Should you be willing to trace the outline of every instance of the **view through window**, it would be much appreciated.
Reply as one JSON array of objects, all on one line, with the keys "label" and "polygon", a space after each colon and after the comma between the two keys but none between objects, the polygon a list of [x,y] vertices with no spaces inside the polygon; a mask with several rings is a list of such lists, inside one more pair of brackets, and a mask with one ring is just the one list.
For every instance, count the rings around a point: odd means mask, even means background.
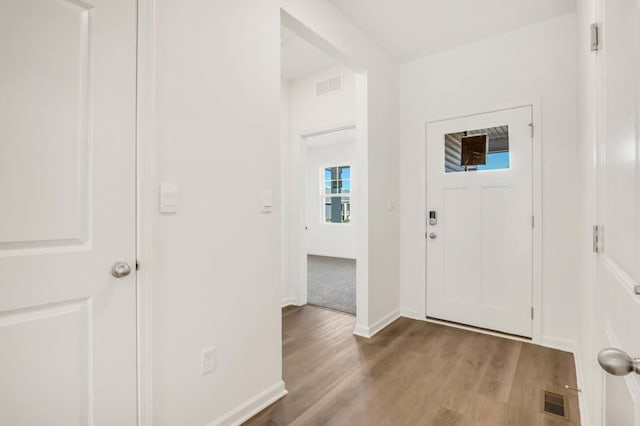
[{"label": "view through window", "polygon": [[510,165],[509,140],[509,129],[507,125],[489,128],[463,131],[445,135],[445,161],[445,173],[489,170],[508,169]]},{"label": "view through window", "polygon": [[324,198],[323,217],[325,223],[336,223],[341,224],[350,223],[351,219],[351,166],[350,165],[340,166],[327,167],[323,169],[324,183],[322,197]]}]

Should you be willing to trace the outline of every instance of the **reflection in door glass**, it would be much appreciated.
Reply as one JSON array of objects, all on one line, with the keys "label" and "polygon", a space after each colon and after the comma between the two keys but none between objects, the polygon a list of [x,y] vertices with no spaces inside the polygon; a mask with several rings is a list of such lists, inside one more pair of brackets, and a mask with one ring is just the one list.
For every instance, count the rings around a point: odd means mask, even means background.
[{"label": "reflection in door glass", "polygon": [[509,144],[509,134],[508,125],[450,133],[445,135],[445,173],[489,170],[508,169],[510,165]]}]

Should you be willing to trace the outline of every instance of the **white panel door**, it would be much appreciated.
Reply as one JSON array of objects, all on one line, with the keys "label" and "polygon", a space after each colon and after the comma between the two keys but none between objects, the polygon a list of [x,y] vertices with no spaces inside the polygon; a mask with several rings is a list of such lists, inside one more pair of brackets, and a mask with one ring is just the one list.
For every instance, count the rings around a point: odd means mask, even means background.
[{"label": "white panel door", "polygon": [[[436,224],[427,224],[427,317],[434,318],[529,337],[532,333],[531,309],[532,303],[532,140],[530,127],[532,112],[530,107],[512,109],[431,123],[427,124],[427,211],[436,213]],[[493,163],[498,169],[471,170],[461,165],[462,145],[465,130],[470,137],[475,133],[488,134],[489,160],[485,168]],[[497,153],[501,159],[495,161],[490,158]],[[505,136],[509,142],[505,153]]]},{"label": "white panel door", "polygon": [[[599,94],[598,177],[598,220],[603,230],[597,262],[597,285],[599,308],[598,329],[594,331],[599,347],[616,347],[635,357],[640,357],[640,295],[635,294],[634,287],[640,284],[640,105],[640,8],[637,0],[602,0],[601,5],[602,47],[597,53],[599,81],[601,85]],[[594,364],[597,385],[602,385],[602,406],[594,407],[594,412],[602,415],[601,424],[612,426],[625,425],[640,426],[640,376],[633,374],[621,377],[606,374]]]},{"label": "white panel door", "polygon": [[132,425],[136,423],[136,338],[135,271],[119,279],[111,275],[111,268],[115,260],[135,264],[136,0],[0,0],[0,411],[0,425]]}]

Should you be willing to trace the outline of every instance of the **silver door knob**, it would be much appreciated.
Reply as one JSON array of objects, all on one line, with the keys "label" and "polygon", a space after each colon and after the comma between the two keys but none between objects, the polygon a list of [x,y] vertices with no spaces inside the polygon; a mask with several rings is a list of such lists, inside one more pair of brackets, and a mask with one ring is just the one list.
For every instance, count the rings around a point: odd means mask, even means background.
[{"label": "silver door knob", "polygon": [[623,376],[633,372],[640,375],[640,358],[631,358],[628,354],[621,350],[616,348],[605,348],[598,353],[598,362],[603,369],[610,374],[618,376]]},{"label": "silver door knob", "polygon": [[434,233],[430,233],[429,236],[430,239],[436,239],[437,237],[438,236]]},{"label": "silver door knob", "polygon": [[130,274],[131,270],[131,268],[126,262],[118,261],[113,264],[111,271],[112,276],[116,278],[121,278],[126,276]]}]

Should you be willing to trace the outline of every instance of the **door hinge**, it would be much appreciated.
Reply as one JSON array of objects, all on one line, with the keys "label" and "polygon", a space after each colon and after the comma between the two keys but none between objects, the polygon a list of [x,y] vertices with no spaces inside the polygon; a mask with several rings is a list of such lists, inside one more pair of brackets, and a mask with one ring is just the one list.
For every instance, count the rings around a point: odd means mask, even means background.
[{"label": "door hinge", "polygon": [[136,260],[135,265],[136,272],[137,271],[141,270],[140,269],[140,261]]},{"label": "door hinge", "polygon": [[534,318],[534,307],[531,307],[530,312],[532,321]]},{"label": "door hinge", "polygon": [[597,23],[593,23],[590,27],[590,50],[593,51],[598,51],[600,48],[600,35],[599,26]]},{"label": "door hinge", "polygon": [[531,226],[533,230],[535,227],[535,216],[531,216]]},{"label": "door hinge", "polygon": [[603,227],[600,225],[593,225],[592,244],[592,248],[594,253],[601,253],[603,249]]},{"label": "door hinge", "polygon": [[530,134],[533,139],[534,135],[534,123],[529,123],[528,125],[530,128]]}]

